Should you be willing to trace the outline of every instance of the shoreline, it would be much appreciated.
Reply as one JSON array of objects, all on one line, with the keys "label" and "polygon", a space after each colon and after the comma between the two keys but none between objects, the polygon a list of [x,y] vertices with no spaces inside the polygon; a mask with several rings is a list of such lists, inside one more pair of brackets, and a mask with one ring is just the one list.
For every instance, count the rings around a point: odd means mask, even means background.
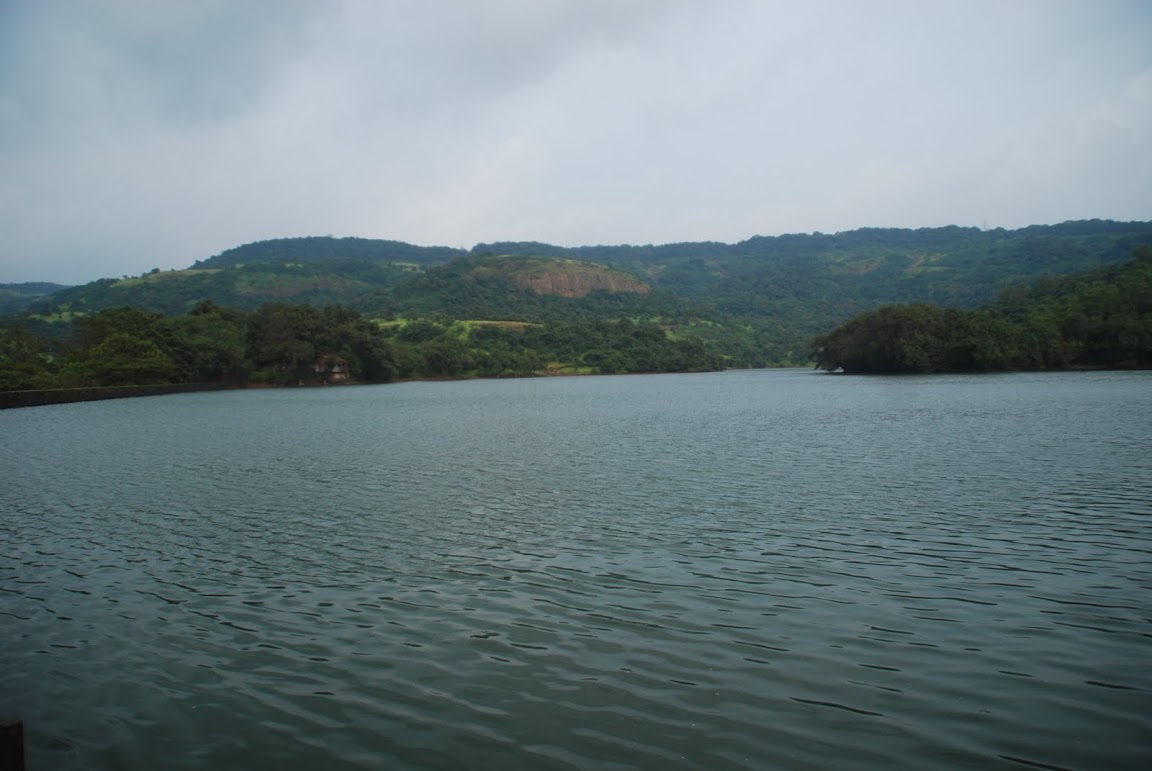
[{"label": "shoreline", "polygon": [[193,384],[164,384],[27,390],[23,391],[0,391],[0,409],[42,406],[143,396],[156,396],[170,394],[235,389],[235,385],[224,383],[195,383]]},{"label": "shoreline", "polygon": [[[646,371],[606,373],[549,371],[522,375],[502,376],[435,376],[393,379],[381,382],[310,383],[290,385],[251,383],[240,385],[227,383],[164,384],[0,391],[0,410],[135,397],[228,390],[294,389],[400,384],[428,382],[449,382],[479,380],[507,380],[536,378],[684,374],[700,374],[733,370],[689,370],[670,372]],[[915,373],[903,372],[864,372],[822,371],[818,368],[800,367],[769,367],[748,369],[804,369],[820,375],[866,377],[900,376],[911,377],[928,377],[946,375],[986,375],[1019,373],[1055,373],[1123,371],[1146,371],[1146,368],[1079,367],[1055,369],[1028,369]]]},{"label": "shoreline", "polygon": [[[26,390],[20,391],[0,391],[0,410],[104,400],[208,391],[316,388],[374,385],[384,385],[423,382],[444,382],[478,380],[503,380],[556,377],[579,377],[595,375],[605,376],[609,373],[576,372],[561,372],[549,371],[529,374],[508,376],[436,376],[409,378],[398,378],[377,383],[360,381],[336,383],[309,383],[280,385],[265,383],[248,383],[240,385],[228,383],[164,384]],[[632,372],[610,373],[614,375],[665,374],[688,374],[703,371],[665,372]]]}]

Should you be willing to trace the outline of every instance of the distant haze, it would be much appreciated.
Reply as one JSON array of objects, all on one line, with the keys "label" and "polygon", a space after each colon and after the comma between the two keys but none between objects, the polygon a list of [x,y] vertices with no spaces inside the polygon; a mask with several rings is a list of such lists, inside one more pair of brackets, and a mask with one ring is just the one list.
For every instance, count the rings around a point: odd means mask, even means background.
[{"label": "distant haze", "polygon": [[0,0],[0,282],[44,280],[68,283],[184,266],[238,244],[275,237],[334,234],[463,247],[500,240],[536,240],[566,245],[741,240],[757,234],[949,225],[1017,227],[1076,219],[1152,220],[1152,2],[1092,0],[903,0],[780,2],[765,0],[196,0]]}]

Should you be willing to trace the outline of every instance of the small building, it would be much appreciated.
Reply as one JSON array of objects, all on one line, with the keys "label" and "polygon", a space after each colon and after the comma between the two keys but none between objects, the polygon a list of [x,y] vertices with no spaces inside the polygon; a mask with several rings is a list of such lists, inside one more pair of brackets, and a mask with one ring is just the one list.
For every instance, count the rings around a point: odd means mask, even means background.
[{"label": "small building", "polygon": [[337,383],[349,381],[350,373],[348,363],[343,357],[332,355],[323,355],[318,357],[312,366],[312,370],[324,383]]}]

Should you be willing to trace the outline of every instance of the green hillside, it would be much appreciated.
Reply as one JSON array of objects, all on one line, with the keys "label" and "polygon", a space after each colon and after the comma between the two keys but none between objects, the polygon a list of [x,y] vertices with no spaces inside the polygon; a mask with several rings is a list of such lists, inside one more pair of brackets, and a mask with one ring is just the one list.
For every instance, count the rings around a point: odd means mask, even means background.
[{"label": "green hillside", "polygon": [[357,262],[439,264],[467,254],[466,250],[446,247],[422,247],[399,241],[348,237],[340,238],[325,236],[275,239],[245,244],[193,264],[193,268],[218,268],[261,263],[328,263]]},{"label": "green hillside", "polygon": [[0,316],[10,315],[20,313],[30,306],[56,292],[66,289],[67,286],[48,282],[29,282],[27,283],[16,283],[0,284]]},{"label": "green hillside", "polygon": [[544,254],[596,261],[630,270],[683,297],[707,302],[726,313],[764,317],[798,316],[816,322],[830,313],[846,319],[861,310],[891,302],[926,301],[960,307],[974,307],[991,300],[1004,288],[1049,275],[1065,275],[1124,260],[1141,244],[1152,244],[1152,223],[1091,220],[1011,230],[950,227],[911,230],[867,228],[830,235],[821,233],[752,238],[736,244],[687,243],[658,246],[604,246],[565,248],[535,243],[480,244],[472,253]]},{"label": "green hillside", "polygon": [[317,305],[354,304],[357,300],[398,282],[414,268],[408,266],[362,261],[334,261],[328,262],[274,263],[243,264],[220,268],[195,268],[177,271],[156,271],[137,277],[118,279],[102,279],[85,285],[62,290],[29,306],[33,313],[48,316],[89,313],[108,308],[128,306],[166,314],[181,314],[193,308],[200,300],[208,299],[220,305],[251,310],[267,302],[284,301]]},{"label": "green hillside", "polygon": [[661,324],[674,335],[689,329],[725,354],[732,366],[802,363],[808,359],[808,338],[860,313],[894,303],[927,302],[953,308],[975,308],[994,299],[1005,288],[1124,261],[1137,245],[1152,244],[1152,223],[1091,220],[1011,230],[949,227],[912,230],[869,228],[834,234],[759,236],[734,244],[708,242],[639,246],[591,246],[568,248],[540,243],[506,242],[476,245],[470,252],[446,247],[422,247],[395,241],[322,237],[278,239],[243,245],[196,263],[188,270],[150,273],[136,278],[106,279],[59,291],[30,305],[41,320],[62,320],[108,308],[129,306],[170,315],[185,314],[203,299],[241,310],[254,310],[269,302],[341,304],[375,318],[440,317],[465,320],[545,321],[634,320]]},{"label": "green hillside", "polygon": [[855,374],[1089,368],[1152,368],[1152,246],[1137,247],[1130,261],[1070,276],[1044,279],[1031,286],[1016,286],[1005,290],[995,302],[976,310],[940,307],[926,303],[889,305],[858,316],[813,339],[814,358],[820,368]]},{"label": "green hillside", "polygon": [[503,256],[480,255],[456,259],[448,264],[410,273],[397,283],[359,302],[357,307],[377,317],[445,315],[452,318],[468,319],[539,321],[595,317],[649,316],[685,312],[693,305],[666,291],[653,292],[650,283],[630,273],[604,265],[573,259],[533,256]]}]

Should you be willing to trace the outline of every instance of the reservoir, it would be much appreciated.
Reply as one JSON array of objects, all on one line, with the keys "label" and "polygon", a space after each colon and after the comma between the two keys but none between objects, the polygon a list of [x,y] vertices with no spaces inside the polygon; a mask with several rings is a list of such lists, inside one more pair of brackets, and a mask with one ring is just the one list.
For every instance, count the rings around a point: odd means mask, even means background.
[{"label": "reservoir", "polygon": [[528,379],[198,393],[0,411],[0,715],[24,719],[29,769],[507,769],[1152,768],[1152,372],[1103,372],[864,378],[783,370],[674,375]]}]

